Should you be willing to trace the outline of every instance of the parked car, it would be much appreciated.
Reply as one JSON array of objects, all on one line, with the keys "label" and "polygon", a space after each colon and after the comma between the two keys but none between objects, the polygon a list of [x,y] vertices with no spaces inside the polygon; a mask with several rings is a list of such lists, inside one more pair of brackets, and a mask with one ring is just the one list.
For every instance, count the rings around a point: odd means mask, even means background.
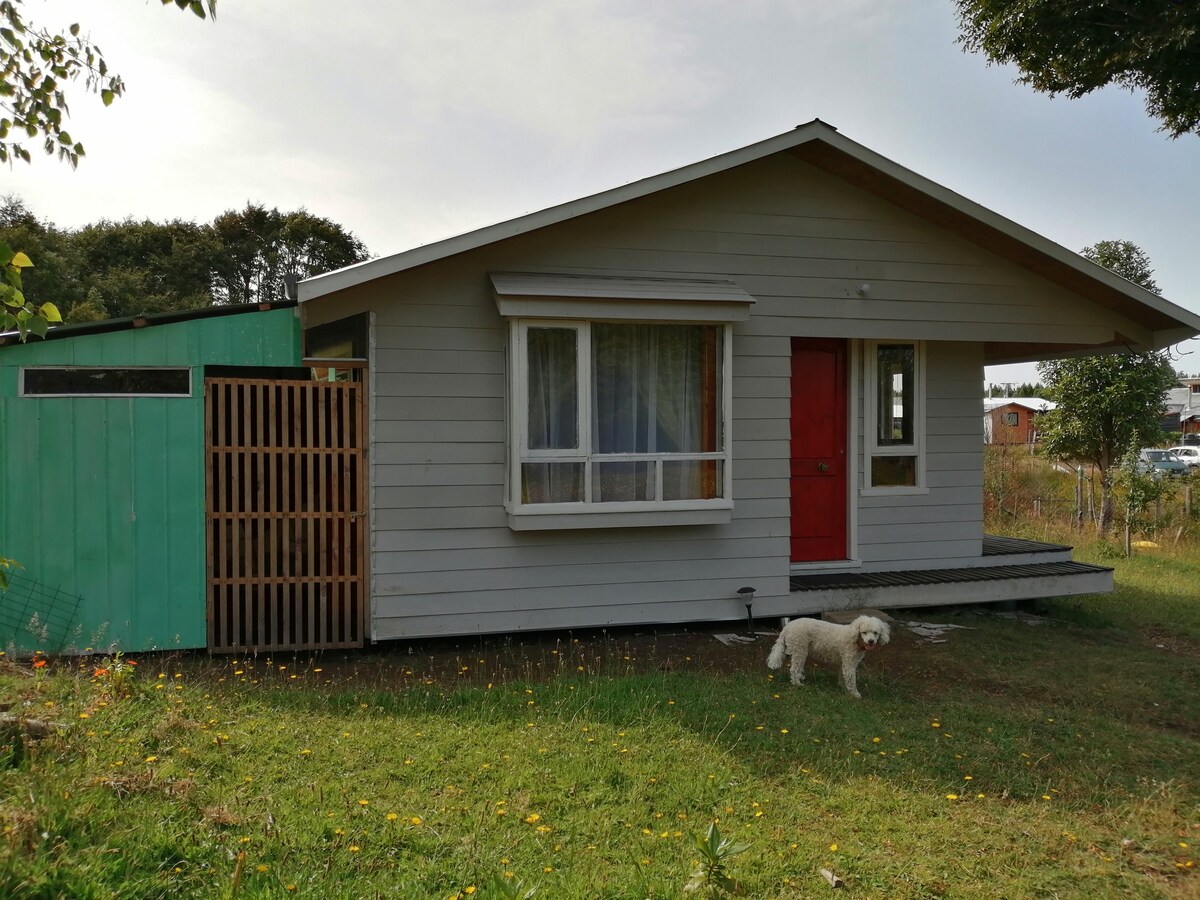
[{"label": "parked car", "polygon": [[1188,466],[1189,470],[1200,467],[1200,446],[1176,446],[1169,448],[1169,451],[1179,458]]},{"label": "parked car", "polygon": [[1158,476],[1165,474],[1170,475],[1186,475],[1190,470],[1187,463],[1170,450],[1164,449],[1147,448],[1140,450],[1137,463],[1137,469],[1141,472]]}]

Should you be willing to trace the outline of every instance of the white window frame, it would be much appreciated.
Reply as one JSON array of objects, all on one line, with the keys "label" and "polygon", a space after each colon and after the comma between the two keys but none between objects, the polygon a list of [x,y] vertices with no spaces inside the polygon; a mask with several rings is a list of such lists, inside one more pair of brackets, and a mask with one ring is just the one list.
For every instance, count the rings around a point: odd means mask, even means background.
[{"label": "white window frame", "polygon": [[[691,324],[718,325],[723,328],[720,412],[721,451],[681,453],[593,454],[591,450],[591,325],[596,322],[620,324],[650,324],[642,320],[517,317],[509,319],[508,385],[509,452],[505,506],[511,529],[524,530],[728,523],[732,516],[732,327],[729,323],[668,320],[663,324]],[[527,334],[530,328],[572,329],[576,331],[578,401],[577,405],[579,445],[578,449],[531,450],[528,446]],[[662,498],[662,461],[718,459],[722,461],[722,495],[715,499],[592,502],[592,463],[599,459],[606,461],[653,461],[655,465],[655,496]],[[581,462],[584,474],[582,502],[529,504],[521,502],[521,464],[540,461]]]},{"label": "white window frame", "polygon": [[[860,492],[863,496],[880,495],[922,494],[929,493],[926,478],[926,349],[923,341],[897,339],[864,341],[863,389],[864,399],[864,450],[863,487]],[[914,348],[913,444],[879,445],[878,440],[878,410],[879,398],[877,393],[878,349],[881,345],[890,346],[907,344]],[[916,457],[916,485],[876,486],[871,483],[874,457]]]},{"label": "white window frame", "polygon": [[[189,398],[194,396],[194,377],[191,367],[183,366],[132,366],[110,365],[38,365],[21,367],[19,377],[19,396],[28,398],[49,400],[67,398],[86,398],[109,399],[136,398]],[[120,370],[186,371],[188,375],[188,387],[186,393],[114,392],[73,392],[51,393],[30,392],[25,389],[25,372],[37,370],[73,371]]]}]

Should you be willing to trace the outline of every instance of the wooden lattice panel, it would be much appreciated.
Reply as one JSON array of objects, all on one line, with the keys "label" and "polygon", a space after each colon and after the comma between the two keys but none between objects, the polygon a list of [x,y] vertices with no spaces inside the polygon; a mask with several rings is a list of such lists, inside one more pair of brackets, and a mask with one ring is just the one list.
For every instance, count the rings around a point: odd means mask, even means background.
[{"label": "wooden lattice panel", "polygon": [[211,652],[362,647],[366,612],[364,537],[366,527],[361,383],[206,378],[206,421],[208,600],[208,642]]}]

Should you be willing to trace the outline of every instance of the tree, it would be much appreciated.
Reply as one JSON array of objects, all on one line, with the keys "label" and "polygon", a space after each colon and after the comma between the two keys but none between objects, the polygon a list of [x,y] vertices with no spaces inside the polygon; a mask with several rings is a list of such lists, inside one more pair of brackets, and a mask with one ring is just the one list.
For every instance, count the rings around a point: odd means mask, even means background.
[{"label": "tree", "polygon": [[211,228],[220,247],[214,270],[213,294],[216,303],[241,303],[279,300],[286,296],[287,277],[304,278],[368,259],[367,249],[358,238],[330,220],[313,215],[302,209],[287,213],[250,203],[243,211],[230,210],[216,217]]},{"label": "tree", "polygon": [[285,297],[285,276],[306,277],[366,259],[368,250],[355,236],[336,223],[301,210],[286,213],[253,205],[240,212],[227,211],[209,225],[177,220],[161,223],[146,220],[100,221],[69,232],[38,220],[16,196],[0,200],[0,241],[12,247],[28,247],[39,267],[23,271],[25,298],[34,304],[54,297],[65,321],[72,323],[158,312],[197,309],[219,303],[271,301]]},{"label": "tree", "polygon": [[127,219],[121,222],[100,221],[72,233],[70,243],[78,280],[85,288],[65,314],[69,321],[79,321],[85,315],[101,312],[101,318],[120,318],[146,313],[203,308],[212,305],[212,269],[220,249],[210,227],[180,220],[163,223]]},{"label": "tree", "polygon": [[[0,112],[0,162],[31,161],[31,155],[24,142],[41,139],[44,151],[75,167],[85,148],[64,128],[69,111],[65,90],[68,83],[82,81],[85,92],[98,94],[105,107],[125,92],[121,76],[111,72],[100,48],[82,35],[79,23],[71,24],[64,32],[45,28],[26,19],[23,8],[24,0],[0,0]],[[201,18],[216,15],[216,0],[161,0],[163,5],[174,4],[181,9],[190,10]],[[9,139],[15,133],[19,140]]]},{"label": "tree", "polygon": [[1109,84],[1146,91],[1146,109],[1172,137],[1200,131],[1200,4],[1189,0],[956,0],[961,31],[959,41],[968,51],[983,52],[991,63],[1013,63],[1022,71],[1020,81],[1052,96],[1062,93],[1076,99]]},{"label": "tree", "polygon": [[1142,249],[1132,242],[1124,240],[1104,240],[1083,249],[1081,253],[1084,257],[1106,268],[1123,278],[1157,294],[1161,291],[1152,277],[1153,273],[1148,256]]},{"label": "tree", "polygon": [[30,333],[44,337],[50,325],[63,321],[61,315],[53,303],[34,304],[26,300],[23,291],[22,270],[32,267],[33,263],[25,253],[16,251],[0,241],[0,272],[2,276],[0,283],[0,332],[16,328],[23,342]]},{"label": "tree", "polygon": [[[1057,404],[1057,408],[1043,413],[1039,420],[1044,452],[1056,458],[1081,460],[1093,464],[1099,476],[1101,492],[1097,531],[1102,537],[1110,533],[1113,517],[1112,492],[1114,472],[1123,459],[1140,446],[1157,443],[1161,438],[1160,422],[1165,392],[1178,383],[1172,361],[1165,351],[1141,353],[1121,353],[1095,357],[1039,362],[1037,371],[1046,387],[1046,396]],[[1103,241],[1084,249],[1083,255],[1111,269],[1116,274],[1156,291],[1148,259],[1141,249],[1127,241]]]}]

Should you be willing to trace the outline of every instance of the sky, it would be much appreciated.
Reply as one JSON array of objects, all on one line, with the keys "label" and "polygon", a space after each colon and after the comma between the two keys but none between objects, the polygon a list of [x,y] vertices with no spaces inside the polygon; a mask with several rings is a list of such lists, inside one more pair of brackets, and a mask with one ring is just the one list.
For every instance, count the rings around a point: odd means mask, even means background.
[{"label": "sky", "polygon": [[[1048,97],[1016,83],[1017,72],[961,50],[953,0],[401,0],[220,0],[215,23],[149,0],[25,0],[26,18],[54,29],[78,22],[125,81],[128,93],[109,106],[75,91],[68,128],[88,153],[76,171],[44,155],[0,171],[0,194],[16,194],[36,216],[68,229],[101,219],[208,220],[250,202],[327,217],[358,235],[374,255],[385,256],[712,157],[820,118],[854,141],[1074,251],[1104,239],[1134,241],[1149,255],[1163,297],[1200,314],[1200,137],[1168,138],[1145,113],[1142,96],[1111,87],[1078,100]],[[1034,365],[990,367],[993,383],[1036,381]],[[1200,343],[1188,342],[1175,366],[1200,373]]]}]

